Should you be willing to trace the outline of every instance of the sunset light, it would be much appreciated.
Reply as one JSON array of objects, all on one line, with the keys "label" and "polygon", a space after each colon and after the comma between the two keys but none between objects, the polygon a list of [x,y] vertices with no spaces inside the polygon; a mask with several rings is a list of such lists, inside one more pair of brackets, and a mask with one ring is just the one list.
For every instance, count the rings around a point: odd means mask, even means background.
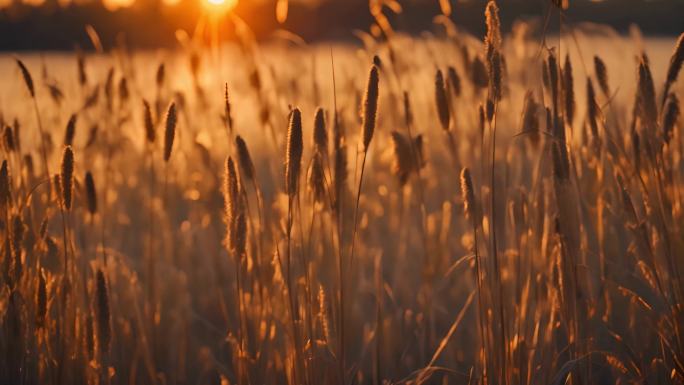
[{"label": "sunset light", "polygon": [[229,12],[234,9],[237,4],[238,4],[238,0],[201,0],[206,10],[212,13],[219,14],[223,14]]}]

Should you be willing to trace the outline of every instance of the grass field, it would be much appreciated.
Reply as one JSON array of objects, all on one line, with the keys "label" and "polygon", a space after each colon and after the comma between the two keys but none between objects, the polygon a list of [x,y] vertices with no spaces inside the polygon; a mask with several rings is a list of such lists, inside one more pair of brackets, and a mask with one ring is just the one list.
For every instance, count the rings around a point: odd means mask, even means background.
[{"label": "grass field", "polygon": [[619,36],[603,25],[575,25],[542,40],[538,27],[520,22],[510,31],[499,31],[495,6],[488,6],[486,42],[443,22],[438,33],[407,37],[384,25],[375,35],[357,32],[360,43],[307,43],[285,33],[258,45],[242,30],[239,42],[205,48],[180,34],[178,50],[135,52],[118,45],[95,53],[26,53],[0,56],[0,119],[2,135],[0,278],[0,383],[15,384],[534,384],[684,384],[684,211],[684,135],[678,109],[684,83],[676,78],[684,56],[683,38]]}]

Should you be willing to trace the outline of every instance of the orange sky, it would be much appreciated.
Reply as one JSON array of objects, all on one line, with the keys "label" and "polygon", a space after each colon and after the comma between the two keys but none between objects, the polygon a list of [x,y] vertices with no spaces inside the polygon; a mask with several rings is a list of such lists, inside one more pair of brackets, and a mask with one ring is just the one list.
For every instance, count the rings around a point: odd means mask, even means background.
[{"label": "orange sky", "polygon": [[[111,10],[115,10],[122,7],[129,7],[133,5],[136,0],[101,0],[107,9]],[[303,3],[312,5],[330,0],[287,0],[292,3]],[[23,3],[36,6],[40,5],[46,0],[21,0]],[[64,6],[74,1],[79,2],[89,1],[87,0],[58,0],[59,4]],[[0,0],[0,9],[11,4],[14,0]],[[161,0],[166,4],[172,6],[178,3],[181,0]],[[257,3],[266,1],[267,0],[240,0],[245,2]],[[197,0],[200,1],[215,2],[220,0]],[[224,2],[238,2],[239,0],[224,0]]]}]

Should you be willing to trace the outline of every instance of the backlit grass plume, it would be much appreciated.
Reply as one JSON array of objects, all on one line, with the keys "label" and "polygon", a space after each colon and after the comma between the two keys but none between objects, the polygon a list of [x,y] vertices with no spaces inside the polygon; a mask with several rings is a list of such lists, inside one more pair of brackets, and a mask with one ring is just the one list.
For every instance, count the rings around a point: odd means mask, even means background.
[{"label": "backlit grass plume", "polygon": [[664,87],[663,96],[663,100],[662,104],[664,104],[671,87],[676,81],[683,64],[684,64],[684,33],[681,33],[676,43],[674,51],[671,57],[666,77],[666,82]]},{"label": "backlit grass plume", "polygon": [[594,56],[594,70],[597,81],[605,97],[610,97],[610,89],[608,79],[608,73],[607,68],[603,60],[598,56]]},{"label": "backlit grass plume", "polygon": [[76,114],[72,114],[69,119],[65,130],[64,141],[64,145],[67,146],[72,146],[75,134],[75,130],[77,121],[77,116]]},{"label": "backlit grass plume", "polygon": [[2,141],[5,148],[8,152],[13,152],[17,150],[14,131],[13,130],[10,126],[5,126],[3,133]]},{"label": "backlit grass plume", "polygon": [[437,70],[435,77],[435,98],[438,115],[443,130],[448,131],[450,126],[450,118],[449,105],[443,75],[441,70]]},{"label": "backlit grass plume", "polygon": [[143,100],[143,118],[145,133],[145,139],[150,143],[154,143],[156,136],[155,131],[152,114],[151,106],[147,100]]},{"label": "backlit grass plume", "polygon": [[87,204],[88,210],[92,216],[97,212],[97,198],[96,189],[92,173],[88,170],[85,175],[85,181]]},{"label": "backlit grass plume", "polygon": [[363,148],[364,152],[367,152],[372,139],[375,129],[378,105],[379,89],[379,79],[377,67],[372,66],[369,75],[366,90],[364,97],[362,113],[362,132]]},{"label": "backlit grass plume", "polygon": [[11,182],[7,160],[3,160],[0,169],[0,207],[6,210],[11,200]]},{"label": "backlit grass plume", "polygon": [[573,78],[572,67],[569,55],[566,55],[565,59],[565,63],[563,69],[563,85],[564,97],[565,119],[567,124],[571,126],[574,120],[575,110],[575,106],[574,83]]},{"label": "backlit grass plume", "polygon": [[227,231],[227,238],[229,246],[235,244],[235,222],[237,218],[239,210],[239,184],[238,177],[234,162],[232,158],[228,157],[225,164],[223,193],[224,195],[225,220]]},{"label": "backlit grass plume", "polygon": [[463,168],[460,175],[460,181],[463,204],[464,204],[464,211],[469,219],[472,221],[475,227],[480,226],[481,220],[481,214],[475,196],[474,188],[469,168]]},{"label": "backlit grass plume", "polygon": [[318,108],[315,113],[313,138],[316,151],[325,156],[328,152],[328,135],[326,127],[325,114],[324,110],[322,108]]},{"label": "backlit grass plume", "polygon": [[248,148],[246,143],[242,137],[238,135],[235,139],[236,146],[239,166],[242,171],[244,178],[249,181],[254,179],[255,175],[255,170],[253,162]]},{"label": "backlit grass plume", "polygon": [[164,141],[164,159],[167,163],[171,156],[175,136],[175,132],[177,123],[177,115],[176,104],[172,103],[169,107],[166,118],[166,125]]},{"label": "backlit grass plume", "polygon": [[676,125],[680,115],[680,109],[679,100],[675,93],[671,93],[667,100],[666,106],[665,107],[663,121],[662,125],[663,129],[663,138],[666,143],[669,143],[673,135],[674,129]]},{"label": "backlit grass plume", "polygon": [[73,174],[74,170],[74,155],[71,146],[66,146],[63,152],[61,165],[60,180],[62,203],[65,209],[70,210],[72,205]]},{"label": "backlit grass plume", "polygon": [[599,108],[598,104],[596,100],[596,96],[593,84],[590,78],[587,78],[587,117],[592,134],[594,137],[598,137],[599,133],[598,130]]},{"label": "backlit grass plume", "polygon": [[287,136],[285,163],[285,189],[287,194],[292,197],[297,193],[299,175],[300,173],[303,150],[303,140],[301,114],[299,109],[295,108],[291,113]]},{"label": "backlit grass plume", "polygon": [[35,98],[35,89],[33,80],[31,75],[29,71],[25,65],[21,60],[17,59],[15,59],[17,64],[18,65],[23,79],[26,87],[30,93],[31,97]]},{"label": "backlit grass plume", "polygon": [[638,79],[639,113],[643,124],[651,131],[656,125],[658,115],[655,94],[655,88],[649,64],[647,58],[643,56],[638,66]]}]

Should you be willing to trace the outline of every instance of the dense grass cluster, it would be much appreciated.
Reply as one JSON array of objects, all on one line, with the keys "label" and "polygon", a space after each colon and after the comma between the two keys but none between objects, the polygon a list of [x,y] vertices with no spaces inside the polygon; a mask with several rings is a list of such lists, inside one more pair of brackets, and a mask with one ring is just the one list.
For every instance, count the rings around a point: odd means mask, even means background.
[{"label": "dense grass cluster", "polygon": [[[449,2],[443,1],[437,36],[408,37],[394,32],[384,13],[402,11],[394,1],[371,6],[376,23],[370,33],[358,32],[363,48],[339,44],[306,46],[298,37],[282,32],[275,43],[259,47],[236,17],[239,44],[208,49],[179,32],[180,50],[156,54],[130,52],[122,45],[94,54],[26,60],[5,58],[0,114],[2,133],[0,279],[0,384],[303,384],[408,383],[507,384],[684,383],[684,136],[679,101],[684,85],[678,78],[684,57],[683,35],[663,49],[645,44],[635,29],[630,40],[599,26],[567,26],[555,38],[521,21],[508,33],[500,30],[498,5],[492,0],[483,11],[488,33],[478,40],[449,23]],[[557,0],[556,16],[568,4]]]}]

